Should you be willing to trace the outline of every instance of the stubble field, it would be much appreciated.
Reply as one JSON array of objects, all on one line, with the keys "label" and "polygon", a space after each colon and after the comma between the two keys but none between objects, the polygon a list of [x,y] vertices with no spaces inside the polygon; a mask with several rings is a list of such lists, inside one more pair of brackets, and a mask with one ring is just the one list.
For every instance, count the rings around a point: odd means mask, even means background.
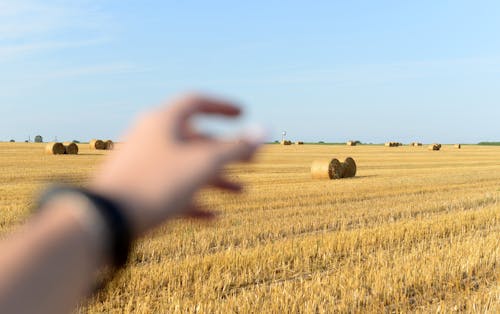
[{"label": "stubble field", "polygon": [[[79,312],[103,313],[116,312],[158,313],[173,312],[223,313],[342,312],[446,312],[459,311],[483,313],[500,311],[500,147],[466,146],[459,150],[447,145],[439,152],[428,151],[426,147],[338,146],[315,145],[295,146],[268,145],[263,149],[253,164],[232,166],[227,169],[228,177],[247,183],[245,194],[240,197],[207,189],[200,196],[200,201],[219,212],[219,220],[209,224],[183,220],[173,221],[137,243],[130,260],[130,267],[103,292],[79,308]],[[0,148],[0,234],[4,235],[28,218],[34,195],[50,180],[62,180],[82,186],[107,153],[88,150],[83,144],[79,156],[49,156],[43,154],[43,145],[1,143]],[[352,156],[359,164],[356,178],[328,181],[311,180],[309,170],[313,159]]]}]

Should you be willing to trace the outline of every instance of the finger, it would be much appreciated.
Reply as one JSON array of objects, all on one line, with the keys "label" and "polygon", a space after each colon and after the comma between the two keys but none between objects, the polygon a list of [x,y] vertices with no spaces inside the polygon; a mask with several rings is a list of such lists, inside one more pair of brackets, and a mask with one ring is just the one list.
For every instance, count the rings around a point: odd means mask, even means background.
[{"label": "finger", "polygon": [[213,157],[214,166],[217,170],[223,168],[226,164],[234,162],[245,162],[250,161],[253,156],[257,150],[258,146],[245,142],[231,143],[212,142],[209,148]]},{"label": "finger", "polygon": [[174,116],[178,123],[183,123],[194,115],[199,114],[221,115],[231,117],[239,116],[241,113],[241,109],[231,102],[206,96],[193,94],[191,95],[185,96],[178,100],[171,109]]},{"label": "finger", "polygon": [[192,127],[187,125],[184,129],[184,135],[185,139],[189,140],[198,141],[206,141],[204,142],[212,141],[214,140],[213,136],[212,136],[208,134],[203,134],[199,132]]},{"label": "finger", "polygon": [[239,183],[233,182],[221,177],[218,178],[212,182],[211,186],[224,190],[225,190],[233,192],[240,192],[243,190],[243,186]]},{"label": "finger", "polygon": [[254,131],[245,134],[233,143],[217,142],[213,143],[210,148],[214,155],[216,163],[223,165],[227,163],[241,161],[249,161],[253,156],[258,149],[263,143],[266,136],[266,132],[261,129],[255,129]]}]

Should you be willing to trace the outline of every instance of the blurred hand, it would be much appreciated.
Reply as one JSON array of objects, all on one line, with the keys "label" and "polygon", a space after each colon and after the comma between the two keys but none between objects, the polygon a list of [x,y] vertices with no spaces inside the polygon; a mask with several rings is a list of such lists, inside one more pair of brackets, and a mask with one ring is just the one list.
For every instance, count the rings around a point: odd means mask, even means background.
[{"label": "blurred hand", "polygon": [[239,191],[241,186],[224,178],[221,171],[229,162],[249,161],[263,140],[261,135],[240,137],[228,142],[197,132],[191,123],[191,117],[200,114],[221,115],[229,117],[236,117],[240,115],[240,109],[228,102],[197,95],[187,95],[173,102],[171,106],[164,107],[148,113],[139,118],[136,124],[126,136],[122,145],[112,153],[91,182],[90,188],[96,192],[120,201],[131,221],[136,236],[143,234],[173,216],[182,215],[200,217],[211,217],[210,212],[198,208],[193,202],[193,197],[197,191],[208,185],[231,191]]}]

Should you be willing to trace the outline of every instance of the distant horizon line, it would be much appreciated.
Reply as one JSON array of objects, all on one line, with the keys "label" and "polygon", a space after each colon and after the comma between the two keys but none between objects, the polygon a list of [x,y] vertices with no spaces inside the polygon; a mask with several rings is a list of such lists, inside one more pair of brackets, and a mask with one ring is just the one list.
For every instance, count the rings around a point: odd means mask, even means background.
[{"label": "distant horizon line", "polygon": [[[500,140],[498,141],[482,141],[475,143],[460,142],[446,143],[440,143],[443,145],[454,145],[458,144],[465,145],[482,145],[486,146],[490,145],[496,146],[500,146]],[[344,142],[338,142],[316,141],[310,141],[308,142],[304,141],[303,144],[306,145],[328,145],[337,146],[346,145],[348,141]],[[0,143],[23,143],[44,144],[50,143],[55,141],[50,141],[36,142],[33,140],[28,141],[28,140],[19,141],[13,140],[0,140]],[[387,142],[361,142],[356,145],[370,145],[374,146],[383,145]],[[88,144],[90,141],[83,141],[75,140],[67,141],[58,139],[57,142],[74,142],[78,144]],[[262,144],[273,145],[280,144],[279,139],[274,141],[267,141]],[[423,145],[427,145],[432,144],[437,142],[431,142],[427,143],[419,142]],[[403,143],[403,145],[410,145],[413,143]],[[121,141],[113,141],[119,144]]]}]

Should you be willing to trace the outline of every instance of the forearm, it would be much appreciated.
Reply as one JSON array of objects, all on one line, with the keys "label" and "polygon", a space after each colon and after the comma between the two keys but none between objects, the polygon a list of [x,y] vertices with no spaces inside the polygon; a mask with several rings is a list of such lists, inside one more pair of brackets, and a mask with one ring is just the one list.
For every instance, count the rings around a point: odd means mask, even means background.
[{"label": "forearm", "polygon": [[90,291],[96,271],[106,263],[105,256],[105,243],[106,235],[98,216],[93,216],[87,200],[67,195],[47,205],[38,216],[34,218],[16,234],[5,240],[0,245],[0,251],[9,253],[0,255],[0,313],[66,313],[71,311],[80,299]]}]

